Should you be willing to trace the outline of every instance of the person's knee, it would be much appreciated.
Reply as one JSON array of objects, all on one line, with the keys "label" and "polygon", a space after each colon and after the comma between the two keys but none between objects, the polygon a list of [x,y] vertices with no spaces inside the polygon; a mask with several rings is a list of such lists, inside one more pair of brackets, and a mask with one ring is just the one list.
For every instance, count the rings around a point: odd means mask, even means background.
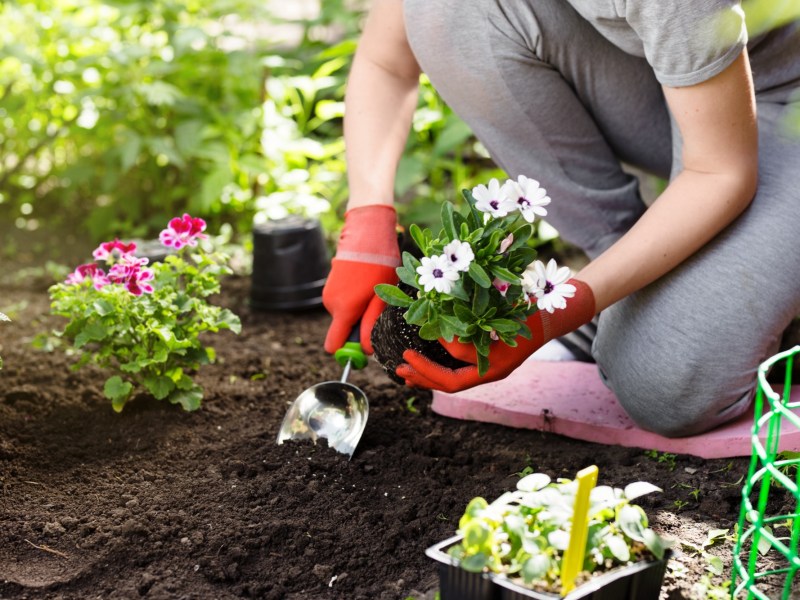
[{"label": "person's knee", "polygon": [[[752,380],[745,374],[733,376],[713,359],[714,351],[694,353],[676,347],[668,356],[662,350],[670,347],[666,344],[649,356],[644,352],[617,352],[613,357],[606,351],[604,359],[598,360],[600,368],[623,409],[640,428],[671,438],[691,436],[705,432],[735,418],[747,409],[752,397]],[[603,357],[603,352],[598,350],[595,355]]]}]

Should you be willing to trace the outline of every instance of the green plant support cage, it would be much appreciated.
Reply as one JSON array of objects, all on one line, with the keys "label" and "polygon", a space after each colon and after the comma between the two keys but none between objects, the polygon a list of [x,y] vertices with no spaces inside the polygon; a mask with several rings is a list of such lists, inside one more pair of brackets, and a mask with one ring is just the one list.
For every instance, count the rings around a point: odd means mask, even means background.
[{"label": "green plant support cage", "polygon": [[[775,600],[782,589],[781,599],[795,598],[800,590],[800,558],[798,554],[798,540],[800,536],[800,453],[780,453],[779,444],[782,429],[789,427],[800,429],[800,415],[792,411],[800,407],[800,402],[790,399],[793,362],[800,351],[800,345],[776,355],[760,365],[758,372],[758,384],[755,401],[755,416],[752,434],[752,458],[742,494],[743,498],[738,525],[739,536],[734,550],[731,598]],[[767,515],[770,491],[779,487],[788,490],[793,498],[788,502],[795,507],[783,514]],[[782,393],[777,393],[767,381],[766,375],[774,366],[786,367]],[[765,397],[769,405],[765,413]]]}]

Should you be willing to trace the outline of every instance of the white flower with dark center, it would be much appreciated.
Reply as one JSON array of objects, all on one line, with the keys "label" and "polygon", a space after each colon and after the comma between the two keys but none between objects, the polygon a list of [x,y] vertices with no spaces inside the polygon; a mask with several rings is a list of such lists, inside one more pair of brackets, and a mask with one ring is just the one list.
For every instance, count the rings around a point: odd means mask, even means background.
[{"label": "white flower with dark center", "polygon": [[503,186],[505,194],[515,205],[527,222],[533,223],[536,216],[545,217],[548,212],[544,207],[552,201],[547,195],[546,190],[540,186],[539,182],[520,174],[517,181],[509,180]]},{"label": "white flower with dark center", "polygon": [[419,284],[423,286],[425,292],[429,292],[434,289],[438,292],[443,293],[448,293],[452,290],[453,285],[459,278],[459,272],[453,269],[447,255],[437,255],[439,256],[425,257],[421,258],[421,265],[415,270],[419,275]]},{"label": "white flower with dark center", "polygon": [[449,261],[452,269],[463,272],[468,270],[470,265],[475,257],[473,250],[468,242],[462,242],[458,240],[454,240],[446,245],[443,250],[444,254]]},{"label": "white flower with dark center", "polygon": [[472,189],[472,194],[476,201],[475,207],[481,212],[489,214],[494,217],[503,217],[516,209],[516,201],[506,194],[506,185],[501,186],[498,180],[494,178],[490,180],[488,187],[481,184]]},{"label": "white flower with dark center", "polygon": [[537,260],[527,267],[522,278],[522,286],[529,299],[529,304],[534,298],[539,309],[553,313],[555,309],[562,309],[566,307],[566,299],[575,296],[576,288],[571,284],[565,283],[571,278],[571,270],[565,266],[559,268],[555,260],[551,259],[546,266],[541,261]]}]

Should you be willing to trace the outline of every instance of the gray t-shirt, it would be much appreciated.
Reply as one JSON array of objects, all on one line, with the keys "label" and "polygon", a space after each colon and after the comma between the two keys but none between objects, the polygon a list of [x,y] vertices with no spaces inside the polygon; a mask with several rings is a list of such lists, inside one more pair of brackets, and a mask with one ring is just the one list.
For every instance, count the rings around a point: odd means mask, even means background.
[{"label": "gray t-shirt", "polygon": [[757,90],[791,89],[800,86],[800,23],[796,22],[776,31],[761,36],[748,42],[745,14],[739,0],[567,0],[603,36],[625,52],[645,58],[652,67],[659,82],[674,87],[693,85],[707,80],[722,71],[734,61],[744,47],[748,45]]},{"label": "gray t-shirt", "polygon": [[697,84],[716,75],[732,63],[748,42],[744,13],[738,0],[568,0],[572,6],[606,38],[627,53],[646,58],[660,83],[675,87]]}]

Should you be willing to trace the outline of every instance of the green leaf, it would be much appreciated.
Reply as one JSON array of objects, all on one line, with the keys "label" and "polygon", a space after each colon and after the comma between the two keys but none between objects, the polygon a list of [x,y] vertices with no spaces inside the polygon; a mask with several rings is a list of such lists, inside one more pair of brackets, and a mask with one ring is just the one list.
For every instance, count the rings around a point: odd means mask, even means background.
[{"label": "green leaf", "polygon": [[457,318],[466,323],[472,323],[477,320],[477,316],[465,306],[456,302],[453,306],[454,313]]},{"label": "green leaf", "polygon": [[544,554],[537,554],[537,555],[530,557],[523,565],[521,573],[526,583],[529,583],[535,580],[545,579],[547,573],[550,568],[550,559]]},{"label": "green leaf", "polygon": [[422,263],[413,255],[409,251],[404,251],[402,257],[402,263],[404,267],[413,273],[416,272],[416,268],[418,268]]},{"label": "green leaf", "polygon": [[439,325],[438,320],[435,322],[429,322],[422,326],[418,334],[420,338],[427,340],[437,340],[441,337],[441,333]]},{"label": "green leaf", "polygon": [[414,270],[409,270],[406,266],[397,267],[396,272],[400,281],[412,287],[419,289],[416,279],[416,274]]},{"label": "green leaf", "polygon": [[463,281],[460,277],[460,279],[454,283],[448,295],[463,301],[464,302],[470,302],[470,295],[466,292]]},{"label": "green leaf", "polygon": [[241,333],[241,321],[238,316],[228,309],[222,309],[217,320],[217,326],[221,328],[226,328],[238,335]]},{"label": "green leaf", "polygon": [[111,303],[104,299],[99,299],[92,304],[94,310],[98,315],[102,316],[106,316],[113,313],[115,310],[114,306]]},{"label": "green leaf", "polygon": [[117,412],[121,412],[131,393],[133,386],[131,383],[123,380],[119,376],[115,375],[107,379],[104,385],[104,395],[111,400],[113,409]]},{"label": "green leaf", "polygon": [[477,364],[479,376],[483,377],[488,371],[489,367],[489,361],[488,357],[479,352],[477,355]]},{"label": "green leaf", "polygon": [[660,560],[663,559],[665,552],[672,544],[672,542],[663,538],[651,529],[644,529],[642,532],[642,541],[648,549],[652,552],[654,556]]},{"label": "green leaf", "polygon": [[143,382],[144,387],[158,400],[162,400],[168,396],[171,391],[175,389],[175,383],[171,378],[160,375],[153,375],[145,378]]},{"label": "green leaf", "polygon": [[376,295],[389,305],[401,307],[410,307],[414,300],[396,286],[387,284],[379,284],[375,286],[375,291]]},{"label": "green leaf", "polygon": [[476,287],[474,292],[472,304],[472,312],[476,315],[483,315],[489,305],[490,298],[489,289],[481,287]]},{"label": "green leaf", "polygon": [[448,342],[452,342],[456,333],[455,329],[452,328],[450,321],[448,321],[445,315],[442,315],[439,320],[440,331],[440,335],[444,340]]},{"label": "green leaf", "polygon": [[430,301],[426,298],[420,298],[412,303],[407,310],[404,316],[405,320],[410,324],[422,326],[427,322],[428,312],[430,305]]},{"label": "green leaf", "polygon": [[488,289],[491,285],[491,280],[485,271],[478,263],[474,261],[470,263],[468,273],[472,280],[481,287]]},{"label": "green leaf", "polygon": [[635,540],[644,542],[643,532],[647,524],[647,520],[641,508],[631,505],[625,505],[620,508],[617,518],[617,521],[621,530],[629,537]]},{"label": "green leaf", "polygon": [[415,223],[410,225],[409,229],[409,233],[417,246],[421,250],[425,253],[426,247],[425,236],[422,230]]},{"label": "green leaf", "polygon": [[509,319],[494,319],[489,322],[491,327],[499,333],[516,333],[518,330],[520,325],[519,322]]},{"label": "green leaf", "polygon": [[443,202],[441,210],[441,218],[443,230],[449,241],[452,241],[458,239],[458,233],[455,225],[453,205],[449,202]]},{"label": "green leaf", "polygon": [[470,211],[469,219],[473,227],[477,228],[483,225],[483,214],[475,207],[476,201],[470,189],[463,189],[462,193],[469,207]]},{"label": "green leaf", "polygon": [[702,558],[705,558],[707,562],[706,570],[714,575],[721,576],[724,571],[724,565],[723,561],[720,557],[712,555],[708,553],[704,553]]},{"label": "green leaf", "polygon": [[625,499],[632,500],[653,492],[662,492],[662,489],[650,483],[642,481],[638,481],[627,485],[624,490]]},{"label": "green leaf", "polygon": [[469,572],[479,573],[482,572],[489,562],[490,556],[480,551],[479,553],[468,556],[460,562],[460,567]]},{"label": "green leaf", "polygon": [[180,404],[184,410],[190,412],[198,409],[201,405],[203,397],[202,389],[197,386],[193,386],[188,389],[180,389],[169,395],[169,401],[174,404]]},{"label": "green leaf", "polygon": [[492,265],[490,268],[491,273],[497,278],[503,281],[514,284],[518,284],[520,281],[520,277],[504,267],[497,265]]},{"label": "green leaf", "polygon": [[608,535],[605,539],[608,548],[614,557],[621,562],[627,562],[630,558],[630,550],[627,543],[623,537],[618,535]]},{"label": "green leaf", "polygon": [[108,328],[100,322],[92,322],[87,325],[75,338],[74,344],[76,348],[80,348],[90,341],[101,341],[105,339],[108,334]]},{"label": "green leaf", "polygon": [[521,248],[526,245],[528,240],[533,233],[533,228],[530,224],[526,224],[513,231],[513,240],[511,246],[507,249],[506,253],[510,254],[519,248]]},{"label": "green leaf", "polygon": [[[462,336],[467,336],[466,326],[468,325],[454,316],[442,314],[439,319],[441,323],[447,326],[448,330],[452,331],[455,335]],[[452,341],[452,334],[448,340],[448,341]],[[446,339],[448,337],[443,335]]]}]

